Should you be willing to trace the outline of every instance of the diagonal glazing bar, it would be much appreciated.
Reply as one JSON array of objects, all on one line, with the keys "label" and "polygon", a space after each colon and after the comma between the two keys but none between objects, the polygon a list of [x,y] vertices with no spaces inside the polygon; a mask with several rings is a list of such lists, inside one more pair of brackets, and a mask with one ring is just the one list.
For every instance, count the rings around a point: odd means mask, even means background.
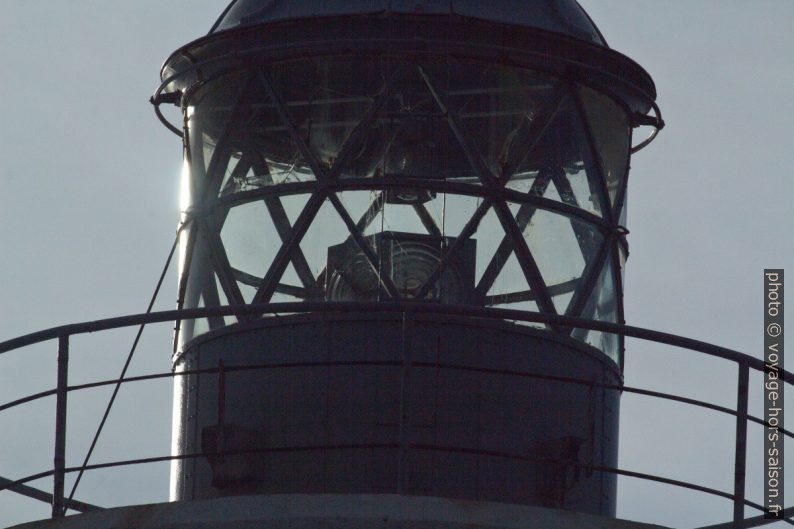
[{"label": "diagonal glazing bar", "polygon": [[231,142],[239,137],[235,134],[235,129],[248,107],[251,88],[256,81],[253,74],[249,74],[247,80],[243,83],[243,87],[224,125],[206,171],[207,179],[204,183],[199,204],[216,197],[224,175],[223,170],[230,160],[232,153]]},{"label": "diagonal glazing bar", "polygon": [[[251,303],[260,303],[269,301],[276,289],[278,282],[291,258],[293,252],[299,245],[317,214],[328,193],[323,186],[312,195],[299,216],[293,227],[290,241],[283,243],[272,264],[262,281]],[[318,161],[301,137],[299,131],[292,121],[280,97],[261,68],[258,72],[258,78],[266,90],[280,118],[312,170],[318,182],[321,186],[328,178]],[[330,171],[330,175],[335,176],[354,151],[350,143],[357,140],[375,116],[378,110],[388,99],[389,87],[389,82],[382,92],[373,104],[364,120],[354,129]],[[398,73],[395,74],[390,81],[394,80]]]},{"label": "diagonal glazing bar", "polygon": [[[225,248],[220,238],[220,231],[231,207],[222,205],[214,210],[211,215],[205,216],[197,225],[203,239],[209,248],[209,257],[230,305],[245,305],[244,299],[238,285],[234,281],[231,266]],[[245,174],[250,166],[244,155],[238,162],[230,175],[229,184],[233,182],[235,178],[240,178]],[[205,303],[209,306],[217,306],[221,304],[217,292],[212,292],[218,288],[214,285],[207,285],[204,290]],[[210,321],[211,327],[224,326],[222,317],[219,321]]]},{"label": "diagonal glazing bar", "polygon": [[[523,235],[504,200],[495,200],[493,206],[506,234],[513,239],[514,249],[520,265],[530,287],[536,293],[538,309],[546,313],[557,314],[552,300],[548,293],[539,269]],[[419,72],[439,107],[445,114],[451,129],[470,163],[481,179],[484,186],[494,193],[504,189],[500,181],[489,169],[467,134],[455,113],[444,100],[422,68],[418,67]]]},{"label": "diagonal glazing bar", "polygon": [[209,218],[201,223],[201,230],[210,249],[210,258],[216,273],[230,305],[245,305],[244,299],[238,285],[234,279],[231,266],[223,244],[220,238],[219,229],[218,225]]},{"label": "diagonal glazing bar", "polygon": [[[202,291],[202,295],[206,306],[222,306],[218,290],[213,277],[207,278],[207,280]],[[223,317],[219,316],[211,316],[207,318],[210,330],[214,330],[225,326],[225,321]]]},{"label": "diagonal glazing bar", "polygon": [[289,114],[284,102],[281,97],[276,91],[269,79],[260,68],[257,73],[259,81],[265,89],[277,113],[283,124],[287,127],[287,131],[290,137],[296,145],[298,149],[319,183],[327,180],[327,176],[325,171],[308,146],[301,136],[300,132]]},{"label": "diagonal glazing bar", "polygon": [[[324,197],[328,195],[323,184],[337,177],[341,169],[355,152],[354,148],[381,108],[387,102],[393,85],[402,73],[399,68],[386,83],[360,123],[355,128],[342,147],[338,156],[330,170],[326,173],[301,136],[298,129],[292,121],[282,99],[276,91],[263,71],[258,69],[258,78],[265,88],[281,119],[287,128],[290,135],[313,172],[321,188],[317,193]],[[379,263],[380,259],[363,237],[335,195],[331,195],[334,206],[342,217],[356,243],[367,258],[371,265]],[[272,295],[278,279],[286,266],[280,258],[281,249],[262,282],[262,286],[254,299],[255,302],[268,301]],[[301,217],[306,213],[308,223],[293,234],[293,238],[282,246],[282,250],[291,251],[298,247],[309,226],[319,210],[322,199],[309,210],[312,198],[303,210]],[[399,294],[389,277],[383,285],[391,297]]]},{"label": "diagonal glazing bar", "polygon": [[[587,148],[583,150],[583,160],[588,177],[588,182],[597,182],[594,190],[591,186],[591,192],[598,195],[602,205],[602,214],[605,220],[610,224],[614,223],[613,217],[612,204],[607,187],[606,177],[604,173],[594,138],[592,129],[589,122],[580,96],[575,87],[571,87],[571,91],[575,102],[577,117],[583,125],[584,130],[587,141]],[[595,178],[590,178],[589,175],[595,175]]]},{"label": "diagonal glazing bar", "polygon": [[523,235],[523,230],[519,229],[515,219],[507,206],[504,202],[496,202],[494,206],[495,212],[500,220],[507,235],[513,238],[516,256],[530,287],[536,294],[536,303],[540,311],[556,315],[556,309],[534,258]]},{"label": "diagonal glazing bar", "polygon": [[385,195],[383,191],[380,191],[368,208],[360,218],[356,224],[357,231],[362,233],[366,230],[381,211],[385,203]]},{"label": "diagonal glazing bar", "polygon": [[[184,252],[184,256],[180,258],[180,267],[186,266],[180,278],[178,289],[177,308],[182,309],[186,306],[193,307],[197,306],[197,300],[192,300],[186,299],[188,292],[189,266],[192,261],[197,239],[197,229],[198,224],[194,218],[188,218],[183,225],[187,230],[187,235],[183,229],[180,235],[180,244],[184,244],[185,248]],[[172,347],[172,354],[176,354],[178,350],[180,333],[183,320],[177,319],[175,322],[175,329]],[[193,324],[189,320],[187,324]]]},{"label": "diagonal glazing bar", "polygon": [[350,157],[354,153],[360,139],[368,129],[380,110],[387,102],[394,84],[402,76],[402,69],[398,68],[384,84],[380,92],[362,119],[347,138],[330,170],[326,172],[301,136],[300,132],[293,122],[283,101],[264,72],[259,68],[258,77],[271,99],[280,118],[286,127],[290,136],[296,144],[318,181],[330,180],[336,178]]},{"label": "diagonal glazing bar", "polygon": [[[284,243],[290,239],[292,231],[292,226],[283,204],[278,196],[270,196],[263,199],[265,205],[272,220],[280,239]],[[295,248],[292,257],[292,263],[301,282],[306,289],[315,290],[317,285],[315,277],[301,248],[299,246]],[[253,148],[254,155],[252,161],[252,166],[257,175],[265,178],[268,183],[272,184],[273,180],[268,167],[260,152]]]},{"label": "diagonal glazing bar", "polygon": [[[584,308],[594,289],[602,268],[612,239],[606,236],[598,249],[594,252],[591,246],[586,239],[590,237],[589,232],[573,219],[569,219],[584,259],[585,265],[579,280],[579,285],[570,301],[566,310],[566,314],[579,316]],[[576,198],[571,187],[569,179],[561,167],[554,172],[553,180],[563,202],[578,206]],[[576,333],[577,329],[573,328],[569,332]],[[584,339],[584,335],[579,338]]]},{"label": "diagonal glazing bar", "polygon": [[443,236],[435,221],[428,211],[424,204],[416,203],[418,204],[413,204],[413,208],[417,214],[421,222],[429,234],[439,238]]},{"label": "diagonal glazing bar", "polygon": [[[620,238],[616,238],[612,250],[612,262],[613,280],[615,287],[615,298],[617,305],[617,323],[622,325],[625,324],[625,317],[623,295],[623,279],[621,269],[621,258],[619,246],[620,246]],[[619,345],[619,362],[621,371],[623,373],[625,356],[625,337],[622,335],[618,335]]]},{"label": "diagonal glazing bar", "polygon": [[[279,283],[276,287],[275,292],[284,294],[301,299],[310,300],[315,300],[319,299],[318,292],[295,286]],[[232,268],[232,274],[236,281],[250,286],[257,287],[262,279],[258,277],[235,268]]]},{"label": "diagonal glazing bar", "polygon": [[[285,210],[279,198],[269,197],[264,200],[264,202],[282,243],[290,239],[292,232],[292,227]],[[294,250],[291,261],[302,284],[307,289],[312,290],[316,290],[316,280],[313,274],[306,258],[299,245]]]},{"label": "diagonal glazing bar", "polygon": [[[385,195],[383,191],[380,191],[370,204],[368,208],[361,216],[356,224],[356,231],[363,234],[382,209],[385,202]],[[326,279],[327,267],[320,272],[317,278],[317,284],[324,287]],[[345,241],[347,242],[353,240],[352,232]]]},{"label": "diagonal glazing bar", "polygon": [[527,127],[528,122],[528,129],[523,141],[519,141],[516,145],[511,146],[512,159],[502,168],[501,180],[502,186],[506,184],[534,149],[554,121],[563,105],[569,96],[566,83],[559,82],[554,86],[552,99],[530,123],[525,118],[522,122],[520,128],[517,132],[517,137],[523,131],[519,130]]},{"label": "diagonal glazing bar", "polygon": [[377,276],[379,281],[386,291],[390,298],[399,299],[399,291],[393,282],[391,276],[382,272],[380,264],[380,259],[377,253],[366,240],[340,201],[336,194],[330,194],[329,199],[347,227],[351,235],[358,246],[363,253],[370,266]]},{"label": "diagonal glazing bar", "polygon": [[276,287],[275,292],[278,293],[288,295],[300,299],[304,299],[304,300],[313,298],[314,296],[313,292],[301,287],[279,283]]},{"label": "diagonal glazing bar", "polygon": [[[243,154],[233,170],[232,171],[228,180],[223,188],[219,190],[218,195],[220,197],[234,192],[234,186],[236,182],[245,177],[246,174],[251,166],[251,159],[249,155]],[[224,217],[221,221],[226,219]]]},{"label": "diagonal glazing bar", "polygon": [[[586,267],[582,275],[581,284],[574,294],[570,302],[566,315],[591,319],[594,314],[585,314],[584,311],[590,298],[594,295],[596,286],[613,242],[613,237],[606,237],[596,256]],[[578,328],[574,328],[567,330],[573,337],[583,341],[589,331]],[[595,310],[595,302],[592,309]]]},{"label": "diagonal glazing bar", "polygon": [[251,286],[257,287],[261,281],[261,278],[252,274],[248,273],[236,268],[232,267],[231,272],[235,280],[246,285]]},{"label": "diagonal glazing bar", "polygon": [[392,89],[397,82],[403,78],[404,70],[402,66],[398,66],[392,74],[390,78],[385,82],[372,104],[358,124],[350,134],[341,148],[336,160],[328,173],[328,179],[333,180],[337,178],[341,172],[342,168],[346,165],[350,157],[355,153],[360,141],[368,131],[380,112],[385,106],[392,94]]},{"label": "diagonal glazing bar", "polygon": [[492,204],[491,198],[486,198],[478,207],[453,243],[442,256],[441,260],[431,274],[420,288],[415,296],[418,299],[424,299],[440,278],[453,258],[464,244],[476,231],[482,218],[486,215]]},{"label": "diagonal glazing bar", "polygon": [[[230,270],[229,262],[223,243],[217,237],[230,209],[227,205],[215,209],[210,216],[206,216],[200,221],[196,221],[196,230],[201,232],[201,237],[209,249],[208,256],[219,279],[227,299],[231,305],[241,305],[245,304],[238,285],[234,284]],[[219,161],[223,153],[216,148],[211,163],[218,173],[217,177],[213,176],[211,182],[207,182],[203,190],[205,203],[222,191],[215,190],[222,184],[223,174],[216,168],[221,166]],[[220,300],[213,277],[212,284],[208,284],[198,292],[204,295],[204,301],[209,306],[220,306]],[[242,177],[248,169],[249,165],[244,157],[241,157],[231,174],[227,185],[231,185],[235,179]],[[223,318],[209,319],[210,327],[214,329],[225,325]],[[239,113],[241,108],[246,106],[242,104],[246,93],[242,93],[235,104],[235,112]],[[231,158],[231,151],[225,148],[224,165],[228,164]],[[183,279],[189,279],[189,270],[182,275]],[[186,263],[192,263],[192,256],[186,259]],[[179,334],[179,323],[175,335]],[[219,147],[225,144],[222,141]],[[188,324],[193,325],[193,321]]]},{"label": "diagonal glazing bar", "polygon": [[[552,179],[563,202],[576,207],[580,207],[574,193],[567,175],[561,167],[558,167],[553,173]],[[593,256],[593,251],[592,247],[588,242],[590,235],[589,231],[583,228],[581,224],[577,222],[572,218],[569,218],[571,227],[574,232],[576,239],[583,256],[585,263],[589,263]]]},{"label": "diagonal glazing bar", "polygon": [[[626,155],[626,161],[624,167],[623,177],[620,187],[617,191],[615,200],[612,206],[612,217],[615,223],[619,223],[620,221],[621,210],[622,210],[626,200],[628,182],[630,171],[632,150],[630,148]],[[628,145],[632,145],[634,128],[629,127]]]},{"label": "diagonal glazing bar", "polygon": [[[541,196],[531,195],[527,192],[508,189],[492,191],[480,185],[461,184],[450,181],[436,181],[406,176],[403,182],[396,183],[394,178],[367,177],[338,179],[327,186],[335,192],[342,193],[349,191],[367,191],[373,193],[380,190],[410,187],[423,187],[436,192],[482,198],[497,195],[512,203],[520,204],[524,203],[532,206],[568,217],[575,217],[604,232],[612,231],[615,227],[608,224],[599,216],[583,209],[566,204],[559,200]],[[281,195],[285,196],[310,193],[316,188],[316,182],[308,181],[281,184],[240,192],[233,195],[219,198],[216,205],[238,205],[259,200],[267,196]]]},{"label": "diagonal glazing bar", "polygon": [[[630,162],[628,162],[624,171],[624,175],[621,186],[618,190],[617,193],[614,206],[612,208],[612,217],[615,223],[619,223],[621,212],[624,206],[626,199],[628,180],[630,169]],[[629,142],[633,141],[631,135],[629,138]]]},{"label": "diagonal glazing bar", "polygon": [[[511,237],[505,235],[483,274],[476,288],[475,293],[478,299],[484,299],[488,292],[491,288],[514,249],[513,241]],[[528,225],[534,215],[536,208],[527,204],[522,204],[516,215],[516,221],[520,230],[523,231]],[[538,175],[530,189],[529,194],[542,196],[549,184],[550,178],[548,171],[543,171]]]},{"label": "diagonal glazing bar", "polygon": [[467,159],[484,185],[489,186],[492,188],[497,187],[498,179],[491,171],[477,150],[473,141],[471,141],[465,132],[459,118],[435,87],[428,75],[421,66],[417,66],[417,70],[429,90],[440,110],[446,118],[449,125]]},{"label": "diagonal glazing bar", "polygon": [[294,251],[299,245],[320,209],[327,193],[323,190],[317,190],[310,197],[293,226],[290,239],[282,244],[264,278],[260,281],[258,290],[251,302],[253,304],[269,302],[277,287],[280,279],[292,258]]},{"label": "diagonal glazing bar", "polygon": [[[530,289],[526,291],[522,291],[495,295],[485,297],[486,305],[504,304],[535,300],[534,294]],[[547,287],[550,295],[554,296],[568,293],[574,291],[578,283],[578,279],[574,279],[553,285]]]}]

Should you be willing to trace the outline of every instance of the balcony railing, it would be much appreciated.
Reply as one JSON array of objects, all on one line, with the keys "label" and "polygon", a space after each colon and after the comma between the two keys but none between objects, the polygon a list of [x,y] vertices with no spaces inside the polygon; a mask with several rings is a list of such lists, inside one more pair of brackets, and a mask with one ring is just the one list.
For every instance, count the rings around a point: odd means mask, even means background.
[{"label": "balcony railing", "polygon": [[[73,385],[68,385],[70,337],[77,335],[163,322],[233,315],[266,316],[294,313],[317,312],[346,312],[354,309],[399,314],[407,321],[412,321],[410,315],[421,313],[423,318],[443,318],[450,315],[543,324],[600,331],[681,348],[735,363],[738,369],[735,409],[677,395],[637,387],[607,384],[574,378],[515,372],[516,376],[541,378],[567,384],[580,384],[674,401],[735,417],[735,466],[733,490],[729,492],[670,478],[618,468],[587,465],[574,461],[547,460],[598,472],[609,473],[657,482],[731,500],[733,507],[733,520],[701,529],[757,527],[777,521],[760,516],[745,519],[745,506],[764,512],[764,506],[746,499],[747,429],[749,422],[769,427],[767,422],[748,413],[749,378],[751,369],[764,374],[766,369],[763,361],[739,352],[697,340],[643,328],[564,316],[513,310],[460,306],[456,307],[410,303],[368,303],[327,302],[323,303],[278,303],[152,312],[60,326],[33,333],[0,343],[0,354],[43,342],[57,341],[57,388],[26,396],[0,405],[0,412],[53,395],[56,401],[54,467],[19,479],[0,477],[0,491],[9,491],[52,504],[52,518],[63,517],[67,510],[85,512],[102,508],[66,495],[64,491],[65,476],[69,473],[81,473],[99,469],[211,456],[216,453],[196,453],[114,461],[67,467],[65,458],[67,411],[67,397],[69,392],[154,379],[237,370],[269,369],[280,366],[264,363],[260,364],[152,374]],[[222,455],[291,450],[310,450],[312,446],[239,451],[225,450]],[[32,487],[26,484],[45,477],[53,478],[52,493]],[[778,377],[783,384],[793,386],[794,374],[781,369]],[[793,526],[794,505],[784,509],[782,520]],[[548,459],[500,453],[500,457],[525,460],[544,461]],[[790,430],[779,428],[779,432],[788,439],[794,438]],[[450,451],[457,451],[456,447],[444,447]]]}]

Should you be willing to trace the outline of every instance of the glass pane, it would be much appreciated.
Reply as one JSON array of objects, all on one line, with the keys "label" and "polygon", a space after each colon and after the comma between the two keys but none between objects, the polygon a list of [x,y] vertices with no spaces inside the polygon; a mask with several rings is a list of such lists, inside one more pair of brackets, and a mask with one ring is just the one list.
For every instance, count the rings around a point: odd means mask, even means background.
[{"label": "glass pane", "polygon": [[566,282],[548,287],[555,309],[558,314],[564,314],[570,305],[570,303],[573,298],[574,292],[580,281],[575,279],[573,279]]},{"label": "glass pane", "polygon": [[[260,83],[251,87],[249,96],[252,102],[249,114],[238,124],[242,138],[241,145],[243,153],[250,157],[255,181],[260,185],[280,184],[294,182],[315,181],[315,176],[290,133],[290,129],[284,121],[276,106]],[[303,137],[304,142],[308,139]]]},{"label": "glass pane", "polygon": [[540,271],[549,293],[554,303],[557,313],[562,314],[566,312],[574,291],[579,287],[581,278],[587,266],[594,258],[603,241],[603,235],[594,227],[578,219],[539,209],[535,210],[527,205],[511,204],[511,209],[514,213],[518,224],[522,228],[526,240]]},{"label": "glass pane", "polygon": [[[186,336],[186,342],[209,331],[211,327],[207,318],[197,318],[183,328]],[[202,295],[199,300],[196,308],[205,308],[206,305]]]},{"label": "glass pane", "polygon": [[[224,195],[276,183],[313,180],[314,176],[306,163],[282,118],[263,85],[252,71],[219,78],[206,84],[191,100],[193,110],[189,122],[193,179],[202,186],[210,186],[208,197],[214,193]],[[218,150],[219,137],[224,134],[226,149]]]},{"label": "glass pane", "polygon": [[[215,279],[215,289],[218,295],[218,300],[217,298],[218,306],[228,306],[229,304],[228,297],[225,292],[222,286],[220,279],[216,272]],[[225,325],[231,325],[237,322],[237,317],[231,315],[222,317]]]},{"label": "glass pane", "polygon": [[[512,251],[512,244],[509,238],[506,238],[503,227],[494,210],[490,208],[479,224],[475,237],[477,241],[477,247],[475,275],[478,287],[478,294],[483,296],[489,293],[502,293],[505,291],[493,292],[492,287],[501,269]],[[472,207],[471,214],[475,213]]]},{"label": "glass pane", "polygon": [[272,67],[271,77],[274,88],[281,96],[295,125],[309,148],[325,170],[330,169],[353,130],[357,127],[374,102],[388,75],[387,67],[381,59],[356,56],[337,56],[333,57],[320,57],[277,63]]},{"label": "glass pane", "polygon": [[254,283],[249,281],[238,281],[238,287],[241,293],[246,304],[250,304],[255,296],[258,289],[258,283]]},{"label": "glass pane", "polygon": [[[585,131],[574,101],[570,96],[563,100],[555,117],[529,154],[519,165],[515,173],[506,184],[508,188],[534,195],[542,196],[584,209],[589,212],[600,216],[602,211],[599,180],[600,176],[591,159],[590,148]],[[557,195],[546,195],[547,179],[553,182]]]},{"label": "glass pane", "polygon": [[340,177],[406,177],[426,179],[450,180],[479,184],[479,179],[449,125],[446,114],[437,102],[428,84],[440,91],[448,86],[446,75],[442,78],[426,81],[422,74],[426,71],[419,64],[405,63],[398,66],[398,76],[391,89],[388,98],[367,129],[361,144],[356,148],[351,159],[344,166]]},{"label": "glass pane", "polygon": [[272,218],[264,201],[255,201],[232,207],[229,211],[221,231],[221,239],[227,254],[230,264],[233,269],[255,277],[259,279],[263,278],[280,247],[282,242]]},{"label": "glass pane", "polygon": [[[210,295],[213,302],[210,306],[217,306],[219,302],[216,287],[216,277],[211,263],[209,248],[201,231],[207,228],[203,225],[194,223],[191,228],[197,231],[189,265],[187,282],[182,304],[182,308],[198,308],[206,306],[207,296]],[[180,326],[180,343],[184,344],[201,334],[207,332],[211,327],[210,322],[205,318],[193,320],[184,320]]]},{"label": "glass pane", "polygon": [[557,80],[537,72],[493,64],[488,64],[465,60],[454,60],[447,63],[446,93],[450,107],[457,112],[464,130],[471,138],[492,172],[500,177],[508,165],[531,138],[531,125],[539,118],[544,116],[553,100],[553,89]]},{"label": "glass pane", "polygon": [[[521,303],[528,300],[530,296],[530,288],[526,280],[524,273],[514,251],[500,265],[500,272],[493,284],[486,294],[485,306],[504,306],[511,303]],[[520,302],[514,300],[519,297],[526,297],[527,299]],[[504,307],[507,308],[519,308],[517,307]]]},{"label": "glass pane", "polygon": [[[525,275],[515,254],[513,239],[507,236],[498,217],[493,209],[489,208],[481,220],[473,237],[477,241],[476,254],[476,284],[475,299],[484,306],[517,310],[538,311],[534,296]],[[539,323],[530,325],[542,327]]]},{"label": "glass pane", "polygon": [[242,191],[246,191],[258,187],[251,163],[250,157],[244,155],[240,152],[234,152],[229,160],[221,181],[219,195],[222,196]]},{"label": "glass pane", "polygon": [[[555,94],[557,79],[535,72],[463,59],[422,57],[410,62],[364,57],[317,57],[270,64],[262,71],[279,97],[271,98],[266,82],[254,70],[208,83],[194,94],[188,114],[193,174],[192,196],[227,196],[268,186],[313,181],[312,160],[325,172],[335,166],[346,144],[351,156],[340,167],[340,178],[379,177],[378,188],[337,192],[343,212],[326,199],[287,262],[271,301],[409,299],[537,311],[536,292],[532,292],[510,239],[492,208],[482,206],[484,198],[428,190],[422,183],[432,179],[434,188],[474,192],[486,191],[470,159],[480,157],[496,176],[510,175],[507,188],[600,215],[606,206],[598,163],[617,167],[617,153],[622,147],[613,122],[593,112],[616,114],[613,102],[595,92],[580,91],[601,157],[595,161],[583,117],[572,94]],[[262,197],[230,208],[219,233],[236,283],[215,275],[202,241],[193,256],[184,306],[224,304],[239,291],[246,303],[251,301],[311,196],[300,186],[287,186],[284,193],[301,190],[301,194]],[[534,258],[557,313],[565,313],[587,267],[602,244],[602,233],[585,221],[520,203],[520,199],[508,205]],[[614,303],[614,286],[601,277],[597,289],[612,292],[612,302],[603,295],[584,304],[594,317],[607,318]],[[557,111],[540,138],[533,137],[555,107]],[[360,123],[378,101],[383,103],[367,124]],[[348,144],[360,124],[362,133],[356,145]],[[208,329],[234,320],[205,321]],[[612,346],[590,334],[582,338]],[[193,323],[186,335],[196,335]],[[612,180],[618,174],[604,171]]]},{"label": "glass pane", "polygon": [[627,253],[625,248],[623,244],[617,243],[617,247],[619,252],[620,274],[622,287],[625,289],[625,273],[627,257]]},{"label": "glass pane", "polygon": [[631,144],[631,128],[628,115],[621,107],[608,97],[586,87],[581,87],[580,92],[585,112],[605,176],[610,199],[613,205],[619,189],[624,184],[628,162],[629,152]]},{"label": "glass pane", "polygon": [[407,299],[426,299],[458,304],[471,303],[474,295],[475,267],[478,252],[476,234],[467,239],[460,239],[461,231],[473,216],[481,199],[452,195],[434,194],[425,201],[414,201],[405,203],[387,192],[343,192],[338,194],[342,203],[351,214],[351,219],[363,229],[364,237],[377,258],[376,263],[368,259],[351,237],[328,248],[329,271],[328,296],[335,300],[354,299],[356,295],[366,300],[382,299],[388,295],[388,286],[380,284],[381,280],[392,282],[400,297]]},{"label": "glass pane", "polygon": [[442,232],[444,207],[443,209],[444,194],[427,193],[427,201],[419,200],[408,203],[387,199],[383,209],[383,219],[384,229],[391,231],[420,234],[435,235],[440,236]]},{"label": "glass pane", "polygon": [[[485,306],[496,308],[535,312],[539,311],[534,295],[527,281],[516,255],[512,253],[503,266],[497,279],[485,299]],[[545,328],[544,324],[517,320],[516,323],[539,328]]]},{"label": "glass pane", "polygon": [[323,203],[302,240],[299,247],[306,260],[312,275],[317,278],[321,286],[326,284],[328,278],[326,269],[328,262],[330,247],[341,244],[348,240],[352,240],[349,230],[329,199],[326,199]]},{"label": "glass pane", "polygon": [[[608,255],[604,266],[590,298],[582,314],[583,318],[616,323],[618,319],[616,294],[615,289],[611,255]],[[619,363],[619,337],[615,334],[591,331],[585,333],[581,330],[577,330],[572,335],[599,349],[617,363]]]},{"label": "glass pane", "polygon": [[535,209],[527,205],[511,204],[510,206],[521,229],[555,305],[557,312],[561,314],[565,313],[572,294],[578,285],[586,266],[595,256],[603,241],[603,236],[598,230],[583,221],[545,210]]},{"label": "glass pane", "polygon": [[270,301],[275,303],[278,302],[289,302],[310,301],[312,297],[312,289],[304,288],[302,281],[294,266],[294,262],[290,262],[287,266],[282,276]]},{"label": "glass pane", "polygon": [[[198,90],[191,99],[188,111],[188,133],[191,161],[191,173],[194,197],[209,196],[204,188],[210,185],[219,186],[230,165],[233,167],[239,159],[239,150],[234,148],[239,142],[239,137],[234,130],[227,130],[228,123],[235,108],[245,108],[249,76],[248,72],[236,72],[221,77]],[[220,138],[226,134],[226,148],[221,151],[217,150]],[[236,153],[238,158],[231,157]]]},{"label": "glass pane", "polygon": [[[485,200],[481,197],[453,194],[443,195],[442,212],[440,226],[442,233],[448,237],[460,237],[464,229],[471,231],[471,238],[478,240],[478,256],[485,256],[489,248],[493,247],[500,242],[497,238],[501,235],[497,232],[488,236],[485,231],[486,227],[493,226],[496,219],[489,206],[482,206]],[[480,220],[474,219],[475,215],[479,216]],[[501,230],[498,220],[496,226]],[[489,220],[481,220],[485,216]]]},{"label": "glass pane", "polygon": [[538,170],[526,170],[526,168],[518,172],[514,173],[507,184],[507,188],[534,196],[543,196],[549,186],[550,179],[548,176],[548,172],[544,172],[543,177]]}]

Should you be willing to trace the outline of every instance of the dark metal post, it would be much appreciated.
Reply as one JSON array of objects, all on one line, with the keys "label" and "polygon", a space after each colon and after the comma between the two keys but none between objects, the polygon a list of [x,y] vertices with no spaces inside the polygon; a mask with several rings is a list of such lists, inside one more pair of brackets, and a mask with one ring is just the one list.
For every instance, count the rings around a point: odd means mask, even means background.
[{"label": "dark metal post", "polygon": [[52,505],[52,518],[58,518],[65,516],[64,499],[65,455],[66,431],[67,397],[68,375],[69,345],[69,334],[60,334],[58,338],[56,409],[54,461],[54,481]]},{"label": "dark metal post", "polygon": [[226,448],[225,423],[226,406],[225,402],[226,394],[225,373],[223,361],[219,359],[218,372],[218,433],[216,451],[220,456],[220,460],[223,461]]},{"label": "dark metal post", "polygon": [[737,409],[735,459],[734,506],[734,527],[739,528],[743,527],[744,517],[745,485],[747,438],[748,404],[749,372],[749,365],[745,362],[739,362],[737,397]]},{"label": "dark metal post", "polygon": [[398,462],[397,493],[401,494],[405,489],[406,473],[405,469],[407,453],[409,448],[409,440],[408,436],[409,432],[408,421],[409,412],[408,405],[408,392],[412,362],[412,355],[411,346],[413,331],[413,314],[410,310],[402,312],[402,347],[403,365],[401,379],[400,412],[399,423],[399,445]]}]

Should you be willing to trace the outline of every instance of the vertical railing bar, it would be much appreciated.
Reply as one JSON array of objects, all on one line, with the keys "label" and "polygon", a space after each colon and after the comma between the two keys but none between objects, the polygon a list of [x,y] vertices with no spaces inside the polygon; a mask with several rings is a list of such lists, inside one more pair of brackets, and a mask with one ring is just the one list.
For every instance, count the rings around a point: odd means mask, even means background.
[{"label": "vertical railing bar", "polygon": [[406,482],[406,459],[409,446],[408,425],[408,421],[409,407],[408,409],[409,388],[412,358],[413,314],[409,311],[402,312],[402,358],[403,364],[401,378],[401,386],[399,415],[399,446],[397,472],[397,493],[400,494],[404,493]]},{"label": "vertical railing bar", "polygon": [[749,365],[745,362],[739,362],[737,394],[735,460],[734,495],[734,512],[733,519],[735,528],[741,528],[744,524],[745,496],[747,438],[749,387]]},{"label": "vertical railing bar", "polygon": [[54,460],[53,475],[54,479],[52,505],[52,518],[59,518],[64,516],[65,512],[64,504],[65,464],[66,424],[68,384],[69,340],[69,334],[59,334],[58,341],[57,369],[56,410]]},{"label": "vertical railing bar", "polygon": [[216,450],[220,457],[221,462],[224,460],[226,448],[225,416],[226,410],[226,377],[223,360],[219,358],[218,373],[218,422],[217,443]]}]

